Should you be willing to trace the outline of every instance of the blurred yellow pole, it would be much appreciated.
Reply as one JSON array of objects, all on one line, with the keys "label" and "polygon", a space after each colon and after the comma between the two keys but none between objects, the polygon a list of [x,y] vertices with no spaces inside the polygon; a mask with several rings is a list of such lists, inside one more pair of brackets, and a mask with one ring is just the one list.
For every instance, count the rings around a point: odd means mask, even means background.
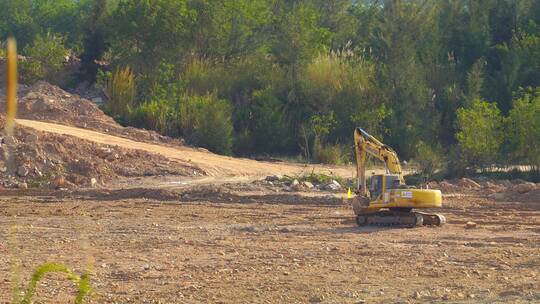
[{"label": "blurred yellow pole", "polygon": [[7,101],[6,114],[6,122],[5,129],[6,135],[12,135],[14,130],[15,120],[17,109],[16,99],[17,89],[17,55],[16,42],[14,38],[8,38],[7,43],[7,80],[6,87],[7,85],[6,94]]}]

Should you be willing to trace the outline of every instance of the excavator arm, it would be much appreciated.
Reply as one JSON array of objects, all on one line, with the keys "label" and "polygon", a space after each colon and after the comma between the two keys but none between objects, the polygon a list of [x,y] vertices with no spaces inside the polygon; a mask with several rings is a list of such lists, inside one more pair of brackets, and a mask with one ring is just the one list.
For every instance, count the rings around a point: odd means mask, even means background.
[{"label": "excavator arm", "polygon": [[366,154],[370,155],[384,163],[387,173],[398,175],[401,184],[405,184],[399,159],[396,152],[388,146],[382,143],[374,137],[369,134],[361,128],[356,128],[354,134],[356,162],[357,166],[358,188],[359,194],[363,196],[367,196],[366,179],[365,173],[366,169],[365,162]]}]

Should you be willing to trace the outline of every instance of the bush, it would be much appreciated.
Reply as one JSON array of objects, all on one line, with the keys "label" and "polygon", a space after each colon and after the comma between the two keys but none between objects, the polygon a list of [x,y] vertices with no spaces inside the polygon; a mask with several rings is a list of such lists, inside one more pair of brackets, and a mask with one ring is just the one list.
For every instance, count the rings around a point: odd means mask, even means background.
[{"label": "bush", "polygon": [[457,123],[458,131],[456,135],[458,142],[458,146],[463,153],[464,161],[470,166],[477,168],[482,168],[493,165],[499,156],[499,152],[503,139],[503,119],[499,110],[495,104],[476,99],[473,102],[470,108],[460,108],[457,112]]},{"label": "bush", "polygon": [[49,33],[45,35],[37,35],[32,44],[23,49],[23,54],[27,55],[27,60],[22,61],[20,65],[20,72],[23,83],[32,83],[38,80],[46,80],[53,83],[56,75],[64,66],[69,51],[64,46],[64,38],[61,36],[57,36]]},{"label": "bush", "polygon": [[329,164],[338,165],[346,163],[348,157],[343,148],[339,145],[325,145],[321,143],[321,141],[316,138],[313,145],[313,161],[316,163]]},{"label": "bush", "polygon": [[442,149],[440,145],[433,147],[421,141],[417,145],[416,152],[416,156],[414,160],[418,166],[419,172],[422,176],[428,179],[431,179],[435,173],[445,167],[445,162]]},{"label": "bush", "polygon": [[205,96],[190,96],[186,95],[181,101],[179,111],[179,122],[180,131],[187,141],[195,145],[204,147],[216,153],[230,155],[232,151],[233,129],[231,118],[231,105],[225,100],[216,99],[215,95],[210,94]]},{"label": "bush", "polygon": [[508,119],[509,141],[513,148],[514,158],[532,166],[535,171],[540,170],[540,89],[537,94],[527,94],[521,98],[515,101],[514,108],[510,111]]},{"label": "bush", "polygon": [[131,113],[130,122],[137,126],[144,127],[144,128],[154,130],[162,134],[170,135],[174,127],[171,124],[171,117],[173,117],[172,113],[171,108],[166,102],[160,101],[150,101],[152,102],[147,102],[140,105]]},{"label": "bush", "polygon": [[111,114],[126,121],[129,117],[133,108],[136,90],[135,87],[135,77],[129,66],[124,68],[116,70],[108,80],[105,87],[105,92],[108,98],[106,105],[106,110]]}]

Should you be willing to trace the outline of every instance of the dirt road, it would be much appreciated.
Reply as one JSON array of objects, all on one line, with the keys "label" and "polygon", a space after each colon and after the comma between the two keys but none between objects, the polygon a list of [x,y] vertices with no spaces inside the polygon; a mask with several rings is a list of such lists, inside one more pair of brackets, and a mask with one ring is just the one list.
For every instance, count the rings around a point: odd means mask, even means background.
[{"label": "dirt road", "polygon": [[274,174],[287,175],[296,175],[304,173],[309,173],[313,170],[317,172],[331,173],[345,177],[352,177],[353,172],[352,167],[322,166],[307,165],[287,163],[274,163],[257,161],[249,159],[227,157],[188,147],[175,147],[134,141],[126,138],[115,136],[80,128],[63,125],[30,120],[17,119],[17,123],[21,125],[42,131],[68,135],[102,144],[119,146],[123,148],[141,150],[148,152],[159,154],[171,159],[194,164],[206,172],[209,176],[216,177],[239,177],[246,176],[258,178]]}]

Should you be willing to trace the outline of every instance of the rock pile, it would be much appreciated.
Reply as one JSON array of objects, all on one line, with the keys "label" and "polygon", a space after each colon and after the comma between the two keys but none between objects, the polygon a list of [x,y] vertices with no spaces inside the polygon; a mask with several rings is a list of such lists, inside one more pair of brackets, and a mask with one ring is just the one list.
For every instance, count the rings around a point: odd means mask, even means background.
[{"label": "rock pile", "polygon": [[284,178],[280,176],[273,175],[271,176],[267,176],[262,184],[264,185],[281,188],[281,190],[288,192],[310,191],[325,191],[334,192],[340,191],[344,188],[338,181],[334,180],[324,183],[312,183],[311,181],[305,180],[300,182],[298,179],[292,179]]}]

